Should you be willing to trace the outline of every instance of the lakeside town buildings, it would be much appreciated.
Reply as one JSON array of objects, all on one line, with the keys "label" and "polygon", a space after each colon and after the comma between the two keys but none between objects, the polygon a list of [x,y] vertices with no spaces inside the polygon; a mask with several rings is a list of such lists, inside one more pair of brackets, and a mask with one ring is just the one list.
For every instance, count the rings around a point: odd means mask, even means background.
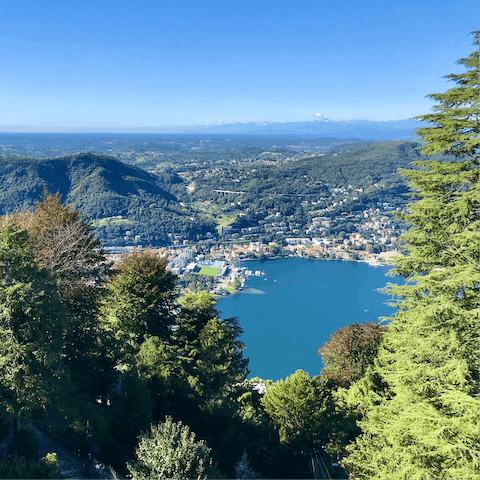
[{"label": "lakeside town buildings", "polygon": [[[209,275],[210,294],[223,295],[243,286],[248,273],[253,274],[242,262],[249,260],[266,260],[282,257],[300,257],[339,260],[361,261],[376,265],[390,263],[392,257],[399,254],[396,248],[396,241],[404,229],[398,227],[386,213],[390,208],[386,202],[381,209],[368,209],[356,215],[342,215],[338,218],[322,216],[322,211],[315,212],[319,216],[312,216],[311,222],[303,229],[305,236],[294,235],[301,232],[297,225],[285,222],[279,215],[272,216],[264,221],[259,221],[257,226],[236,229],[230,226],[224,226],[214,233],[209,232],[194,244],[178,235],[169,235],[172,241],[171,246],[151,249],[167,259],[169,269],[181,278],[198,275],[202,264],[219,261],[222,265],[217,275]],[[346,221],[354,222],[355,229],[354,233],[344,233],[341,238],[332,238],[325,235],[332,223]],[[114,261],[118,260],[123,253],[143,247],[138,244],[127,247],[112,247],[106,249],[110,259]],[[258,240],[264,233],[275,234],[275,241],[264,243]],[[127,236],[134,239],[134,232],[129,231]]]}]

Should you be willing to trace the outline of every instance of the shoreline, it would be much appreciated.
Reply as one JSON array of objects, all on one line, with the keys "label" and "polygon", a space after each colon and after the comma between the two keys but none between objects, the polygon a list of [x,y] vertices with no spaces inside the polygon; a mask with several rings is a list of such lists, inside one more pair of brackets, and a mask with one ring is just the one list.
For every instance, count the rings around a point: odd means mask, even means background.
[{"label": "shoreline", "polygon": [[[257,258],[251,258],[239,260],[237,261],[242,262],[255,262],[264,263],[268,261],[281,260],[285,259],[301,258],[312,261],[318,260],[329,261],[347,262],[360,263],[365,263],[372,267],[394,267],[394,264],[382,263],[371,263],[367,261],[362,260],[344,259],[330,258],[306,257],[293,255],[284,257],[283,256],[277,257],[271,257],[260,260]],[[243,289],[246,288],[246,284],[249,276],[244,276],[240,289],[232,291],[228,291],[227,295],[216,296],[216,299],[226,298],[232,295],[236,295],[243,292],[245,293]],[[246,268],[245,266],[240,268]]]},{"label": "shoreline", "polygon": [[313,261],[317,260],[332,261],[337,261],[346,262],[344,261],[359,263],[366,263],[371,266],[394,266],[394,263],[388,263],[384,262],[376,261],[371,262],[367,260],[356,259],[332,258],[308,257],[297,255],[293,255],[289,256],[282,256],[270,257],[262,259],[256,258],[252,258],[238,259],[237,262],[253,262],[255,261],[263,263],[264,262],[278,260],[282,259],[297,258],[302,258]]},{"label": "shoreline", "polygon": [[[378,254],[366,252],[363,256],[355,255],[359,258],[351,258],[352,252],[337,251],[332,254],[305,255],[303,249],[293,249],[285,248],[275,254],[268,252],[247,250],[226,252],[214,248],[212,252],[199,254],[193,258],[193,255],[197,252],[196,245],[189,247],[190,251],[185,253],[183,248],[174,247],[169,249],[165,247],[152,250],[159,255],[167,258],[168,266],[176,275],[196,284],[182,282],[179,290],[181,294],[193,290],[204,289],[217,298],[225,297],[239,293],[245,288],[246,279],[251,275],[247,262],[258,262],[262,264],[267,261],[300,258],[308,260],[338,261],[360,263],[365,263],[373,267],[395,267],[393,257],[401,254],[396,250],[392,250]],[[221,262],[225,268],[221,276],[206,274],[200,278],[189,278],[188,274],[199,274],[197,262],[201,262],[206,260],[213,262]],[[118,260],[122,254],[110,254],[108,259],[114,262]],[[261,267],[253,274],[262,275]],[[237,288],[233,289],[233,284],[238,284],[237,279],[240,283]]]}]

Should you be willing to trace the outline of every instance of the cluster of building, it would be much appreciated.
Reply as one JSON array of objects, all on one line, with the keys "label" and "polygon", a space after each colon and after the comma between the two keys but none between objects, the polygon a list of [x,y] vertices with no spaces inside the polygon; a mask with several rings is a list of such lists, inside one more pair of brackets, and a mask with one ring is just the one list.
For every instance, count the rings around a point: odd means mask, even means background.
[{"label": "cluster of building", "polygon": [[[388,204],[384,204],[382,208],[364,210],[363,212],[355,214],[344,212],[335,217],[327,216],[314,216],[306,226],[287,218],[282,218],[279,212],[269,217],[265,220],[259,220],[258,225],[235,229],[231,226],[225,226],[220,229],[221,241],[241,239],[247,235],[249,240],[256,236],[266,235],[275,235],[279,242],[292,244],[287,240],[289,236],[295,236],[302,233],[311,238],[310,244],[317,237],[327,236],[332,237],[330,232],[333,227],[341,231],[342,225],[353,224],[356,234],[346,233],[339,238],[345,241],[345,236],[349,237],[347,244],[356,247],[365,246],[369,244],[376,244],[389,245],[394,244],[400,234],[404,231],[392,217],[385,214],[386,210],[390,208]],[[331,208],[314,212],[325,214]]]},{"label": "cluster of building", "polygon": [[[300,224],[293,216],[285,217],[278,212],[258,221],[256,225],[239,228],[230,225],[224,226],[217,232],[208,232],[194,244],[180,235],[169,234],[171,246],[152,250],[167,259],[169,269],[182,278],[188,278],[192,275],[201,275],[202,266],[218,266],[218,274],[208,270],[209,282],[212,286],[212,293],[223,294],[235,285],[237,289],[244,284],[247,269],[239,262],[257,259],[265,260],[281,257],[302,256],[312,258],[364,261],[373,264],[388,263],[392,257],[399,254],[396,250],[396,241],[404,229],[392,216],[386,213],[394,209],[386,202],[375,208],[370,208],[359,212],[343,211],[341,206],[355,199],[350,188],[333,188],[332,193],[333,201],[327,207],[321,208],[322,200],[315,202],[302,201],[302,207],[310,206],[308,212],[310,219],[307,224]],[[125,236],[135,241],[136,246],[106,249],[114,261],[135,248],[141,248],[135,235],[129,231]],[[245,216],[248,209],[239,213],[239,217]],[[396,211],[404,211],[399,207]],[[356,189],[360,194],[362,189]]]},{"label": "cluster of building", "polygon": [[[245,282],[246,277],[250,274],[246,267],[242,266],[230,255],[218,245],[212,245],[210,249],[212,253],[198,253],[196,246],[189,247],[175,246],[156,248],[149,249],[167,260],[167,268],[179,277],[184,279],[188,278],[192,275],[200,275],[202,271],[202,267],[212,267],[207,275],[212,285],[210,293],[218,295],[227,295],[229,291],[242,288]],[[119,261],[123,255],[128,254],[138,249],[142,249],[142,246],[129,246],[125,247],[106,247],[107,259],[115,263]],[[234,289],[234,285],[239,285],[235,288]]]}]

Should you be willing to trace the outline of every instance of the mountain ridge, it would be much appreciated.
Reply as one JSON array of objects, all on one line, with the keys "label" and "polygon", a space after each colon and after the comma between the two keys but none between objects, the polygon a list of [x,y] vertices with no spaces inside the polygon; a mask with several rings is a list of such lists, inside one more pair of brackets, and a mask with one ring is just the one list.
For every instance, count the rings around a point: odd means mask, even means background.
[{"label": "mountain ridge", "polygon": [[191,219],[193,212],[181,206],[176,197],[165,189],[159,177],[137,167],[128,165],[111,156],[83,153],[47,159],[35,159],[23,157],[0,157],[0,215],[4,215],[32,207],[39,200],[45,187],[49,193],[59,193],[64,204],[71,204],[96,227],[99,237],[105,240],[105,244],[121,245],[133,239],[125,238],[125,230],[132,230],[138,241],[158,246],[169,243],[169,234],[177,234],[191,238],[212,228],[212,226],[198,217],[194,223]]},{"label": "mountain ridge", "polygon": [[413,119],[382,121],[359,119],[338,120],[322,119],[318,119],[310,121],[288,122],[237,122],[216,124],[173,126],[143,127],[44,127],[0,126],[0,132],[27,132],[90,133],[155,133],[208,134],[257,135],[279,135],[334,137],[343,139],[350,138],[367,141],[390,140],[410,140],[414,138],[413,132],[418,126],[418,122]]},{"label": "mountain ridge", "polygon": [[[51,159],[41,159],[21,157],[0,157],[0,213],[5,214],[15,210],[19,204],[25,206],[25,204],[33,205],[33,198],[38,199],[45,185],[48,191],[59,192],[66,203],[72,203],[82,210],[78,203],[79,196],[90,196],[90,190],[100,187],[117,195],[125,197],[147,193],[153,195],[159,195],[164,199],[170,201],[177,199],[158,185],[158,178],[137,167],[128,165],[111,156],[84,153],[68,155]],[[12,194],[12,190],[20,193],[9,201],[4,197]],[[104,206],[105,213],[113,215],[109,208]],[[9,185],[4,185],[7,176]],[[27,176],[27,189],[25,182]]]}]

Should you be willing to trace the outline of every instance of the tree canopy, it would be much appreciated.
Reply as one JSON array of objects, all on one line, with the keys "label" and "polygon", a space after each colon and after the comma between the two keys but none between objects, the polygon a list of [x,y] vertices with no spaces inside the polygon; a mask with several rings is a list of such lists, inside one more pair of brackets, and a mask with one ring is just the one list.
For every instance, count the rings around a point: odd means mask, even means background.
[{"label": "tree canopy", "polygon": [[175,324],[168,339],[161,339],[155,336],[150,337],[141,345],[137,358],[137,364],[146,377],[160,379],[171,389],[181,389],[186,395],[198,397],[203,402],[222,394],[231,386],[244,380],[247,373],[248,359],[243,358],[244,344],[237,339],[243,333],[236,318],[221,320],[215,306],[215,302],[211,295],[204,291],[197,294],[189,293],[178,300],[178,307]]},{"label": "tree canopy", "polygon": [[288,443],[300,440],[304,443],[312,445],[314,436],[319,434],[326,409],[326,402],[328,395],[326,388],[315,378],[310,378],[309,374],[302,370],[298,370],[285,379],[268,386],[266,392],[261,401],[267,413],[278,427],[281,441]]},{"label": "tree canopy", "polygon": [[166,269],[167,261],[148,249],[136,251],[126,256],[116,265],[112,275],[107,283],[108,295],[105,299],[102,310],[105,321],[105,326],[115,332],[119,339],[128,340],[139,346],[148,336],[156,336],[165,340],[169,335],[169,328],[174,322],[173,312],[175,304],[175,275]]},{"label": "tree canopy", "polygon": [[72,297],[84,294],[100,282],[102,274],[104,274],[105,255],[98,239],[94,234],[91,226],[72,205],[63,206],[59,193],[52,195],[44,188],[43,196],[36,203],[34,208],[17,213],[12,217],[12,221],[29,232],[37,262],[42,266],[49,269],[59,280],[64,296]]},{"label": "tree canopy", "polygon": [[130,474],[134,479],[155,478],[167,478],[177,480],[186,479],[206,479],[208,471],[212,466],[211,451],[204,441],[196,439],[195,433],[191,431],[189,427],[181,422],[175,423],[168,415],[163,422],[151,427],[150,431],[140,437],[140,441],[136,451],[136,460],[127,466]]},{"label": "tree canopy", "polygon": [[[425,143],[423,153],[443,152],[455,155],[457,161],[439,163],[431,160],[414,163],[421,169],[402,171],[409,178],[415,201],[409,205],[409,212],[403,216],[413,227],[403,236],[405,255],[395,259],[398,266],[393,273],[407,279],[406,285],[390,285],[388,291],[397,297],[398,310],[384,336],[375,366],[367,371],[366,376],[351,387],[348,396],[352,405],[359,406],[364,415],[359,425],[363,432],[350,447],[351,453],[345,463],[355,477],[402,479],[479,478],[479,333],[478,329],[480,272],[479,267],[479,129],[478,118],[480,93],[479,80],[479,50],[459,62],[469,68],[466,73],[447,76],[458,85],[443,94],[430,95],[440,104],[433,108],[436,113],[418,118],[434,124],[417,130]],[[480,32],[475,32],[475,45],[480,44]]]},{"label": "tree canopy", "polygon": [[324,365],[321,372],[321,376],[326,379],[332,381],[339,386],[346,387],[363,377],[368,366],[373,364],[375,358],[384,333],[388,328],[380,323],[366,322],[358,324],[350,324],[336,331],[329,337],[329,341],[324,344],[319,350],[319,355],[321,355]]},{"label": "tree canopy", "polygon": [[48,270],[40,268],[35,261],[28,234],[25,230],[19,231],[4,219],[0,227],[0,400],[8,411],[18,417],[24,417],[43,407],[49,402],[61,375],[60,359],[64,333],[68,326],[68,319],[60,298],[55,280]]}]

